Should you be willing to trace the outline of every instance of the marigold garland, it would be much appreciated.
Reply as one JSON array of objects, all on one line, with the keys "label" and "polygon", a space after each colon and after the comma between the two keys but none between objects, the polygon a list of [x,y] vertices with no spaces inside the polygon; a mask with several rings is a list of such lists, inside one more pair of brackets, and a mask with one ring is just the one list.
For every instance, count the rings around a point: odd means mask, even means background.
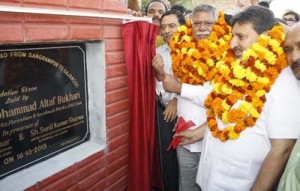
[{"label": "marigold garland", "polygon": [[174,35],[172,41],[170,42],[172,61],[172,67],[174,75],[179,78],[181,82],[186,83],[197,85],[202,85],[204,82],[212,80],[215,72],[215,65],[217,61],[221,59],[222,53],[226,52],[229,47],[229,42],[231,38],[231,28],[225,21],[224,14],[220,11],[218,19],[214,25],[213,30],[208,38],[199,42],[195,42],[192,36],[192,25],[191,20],[188,20],[186,24],[179,27],[178,31]]},{"label": "marigold garland", "polygon": [[[205,104],[207,111],[208,126],[213,136],[218,138],[222,141],[232,140],[239,138],[241,132],[248,127],[253,127],[256,121],[260,116],[263,107],[266,100],[266,95],[270,90],[272,86],[282,69],[286,67],[287,63],[282,46],[285,36],[282,25],[274,26],[267,35],[261,35],[255,43],[250,48],[243,52],[242,60],[235,60],[232,50],[228,50],[227,55],[222,58],[223,59],[216,64],[217,71],[212,82],[213,86],[213,90],[206,99]],[[228,126],[222,130],[219,129],[217,124],[216,117],[222,120]],[[239,101],[242,103],[235,104]]]}]

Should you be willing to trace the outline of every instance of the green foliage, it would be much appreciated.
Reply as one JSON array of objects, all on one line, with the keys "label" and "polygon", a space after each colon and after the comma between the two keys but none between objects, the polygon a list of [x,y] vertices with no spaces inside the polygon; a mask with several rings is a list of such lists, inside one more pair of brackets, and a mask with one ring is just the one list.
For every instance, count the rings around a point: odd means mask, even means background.
[{"label": "green foliage", "polygon": [[145,14],[146,16],[145,9],[146,6],[150,0],[142,0],[141,3],[141,10],[144,16]]}]

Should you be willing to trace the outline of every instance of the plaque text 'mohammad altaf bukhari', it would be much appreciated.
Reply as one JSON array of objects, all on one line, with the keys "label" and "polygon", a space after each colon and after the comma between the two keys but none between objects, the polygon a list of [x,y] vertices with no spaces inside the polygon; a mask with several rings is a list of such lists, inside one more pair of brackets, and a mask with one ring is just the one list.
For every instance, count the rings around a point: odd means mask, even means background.
[{"label": "plaque text 'mohammad altaf bukhari'", "polygon": [[31,165],[39,162],[75,146],[89,139],[87,89],[85,48],[84,44],[69,44],[60,46],[48,45],[30,45],[15,47],[1,47],[0,54],[0,164],[0,179],[15,172]]}]

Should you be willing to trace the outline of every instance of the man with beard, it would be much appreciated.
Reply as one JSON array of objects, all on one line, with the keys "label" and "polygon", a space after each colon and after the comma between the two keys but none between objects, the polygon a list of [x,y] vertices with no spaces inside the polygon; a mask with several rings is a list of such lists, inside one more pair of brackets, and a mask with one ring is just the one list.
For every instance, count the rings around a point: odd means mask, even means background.
[{"label": "man with beard", "polygon": [[[158,98],[157,102],[156,127],[158,138],[158,143],[160,155],[161,163],[161,168],[163,179],[164,191],[178,191],[179,186],[178,183],[178,164],[176,150],[168,150],[168,147],[173,138],[174,133],[173,129],[175,125],[175,121],[177,116],[177,95],[173,93],[169,93],[164,90],[161,82],[157,81],[156,84],[156,93]],[[170,10],[163,14],[161,18],[160,24],[160,28],[161,34],[166,42],[166,43],[156,49],[156,55],[153,59],[152,65],[161,65],[168,74],[172,74],[172,59],[170,53],[170,49],[169,44],[174,34],[177,30],[179,26],[185,24],[185,20],[183,14],[176,10]]]},{"label": "man with beard", "polygon": [[[275,54],[281,55],[280,51],[276,53],[266,44],[276,42],[276,50],[280,50],[280,41],[270,35],[279,30],[273,27],[278,24],[271,10],[257,6],[252,6],[234,16],[232,20],[233,25],[231,45],[236,60],[230,61],[231,65],[232,75],[225,75],[213,81],[214,89],[206,101],[209,130],[205,136],[197,179],[197,183],[205,190],[213,191],[218,190],[243,191],[250,190],[254,191],[271,190],[275,188],[277,184],[297,137],[300,133],[300,121],[298,111],[300,107],[300,93],[299,84],[292,74],[290,66],[282,69],[272,84],[271,79],[265,69],[259,67],[261,63],[268,67],[267,72],[273,67],[281,67],[281,61]],[[257,53],[271,53],[266,57],[256,56],[254,65],[249,65],[251,62],[245,53],[249,53],[253,59]],[[240,93],[242,94],[237,99],[229,104],[228,99]],[[239,79],[242,84],[232,83],[234,79]],[[271,39],[265,44],[261,42],[268,37]],[[217,85],[223,86],[222,92],[218,90]],[[215,104],[218,98],[222,104]],[[262,106],[255,105],[262,100]],[[294,48],[299,51],[298,43]],[[230,116],[226,113],[235,114],[237,116]],[[225,109],[220,113],[219,107]],[[270,89],[260,89],[266,86]],[[257,68],[263,69],[258,73]],[[293,67],[294,71],[298,73],[297,69]],[[229,59],[230,53],[225,58]],[[268,60],[272,56],[274,60]],[[292,57],[296,57],[295,52]],[[254,103],[255,98],[258,102]],[[223,59],[224,62],[229,62]]]},{"label": "man with beard", "polygon": [[[195,125],[189,129],[195,129],[200,125],[206,122],[206,118],[205,109],[193,101],[190,95],[195,95],[193,94],[199,90],[199,86],[195,86],[187,84],[183,84],[177,80],[174,76],[167,74],[164,72],[162,64],[154,64],[153,66],[155,70],[157,78],[159,81],[163,80],[165,91],[181,94],[177,99],[177,110],[178,116],[186,121],[192,121]],[[200,189],[196,182],[196,177],[198,169],[198,166],[202,148],[202,141],[197,141],[195,143],[177,147],[177,153],[179,165],[179,183],[181,191],[199,191]],[[217,9],[209,5],[203,4],[194,8],[191,19],[192,19],[192,36],[195,42],[205,39],[209,36],[213,29],[214,24],[218,17]],[[204,127],[199,129],[204,133]],[[167,83],[169,85],[168,89],[165,88]],[[207,83],[205,87],[209,86]]]},{"label": "man with beard", "polygon": [[[284,174],[282,176],[278,187],[278,191],[285,191],[300,190],[300,135],[295,145],[289,158],[289,160],[285,168]],[[288,34],[287,34],[284,46],[284,50],[286,53],[288,62],[295,76],[298,81],[298,85],[300,86],[300,23],[298,23],[293,26]]]}]

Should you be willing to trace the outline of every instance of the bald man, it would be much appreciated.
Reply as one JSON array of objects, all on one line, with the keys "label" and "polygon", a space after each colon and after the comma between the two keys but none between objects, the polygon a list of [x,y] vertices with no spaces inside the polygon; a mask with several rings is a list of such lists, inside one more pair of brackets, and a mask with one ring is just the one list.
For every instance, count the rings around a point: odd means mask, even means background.
[{"label": "bald man", "polygon": [[[293,191],[300,190],[300,136],[299,136],[290,156],[283,175],[282,175],[278,189],[278,191]],[[291,29],[290,32],[288,32],[284,46],[284,49],[287,55],[287,59],[290,66],[298,82],[300,88],[300,23],[296,23]]]},{"label": "bald man", "polygon": [[169,0],[161,0],[167,7],[168,11],[169,10],[171,9],[171,4]]}]

